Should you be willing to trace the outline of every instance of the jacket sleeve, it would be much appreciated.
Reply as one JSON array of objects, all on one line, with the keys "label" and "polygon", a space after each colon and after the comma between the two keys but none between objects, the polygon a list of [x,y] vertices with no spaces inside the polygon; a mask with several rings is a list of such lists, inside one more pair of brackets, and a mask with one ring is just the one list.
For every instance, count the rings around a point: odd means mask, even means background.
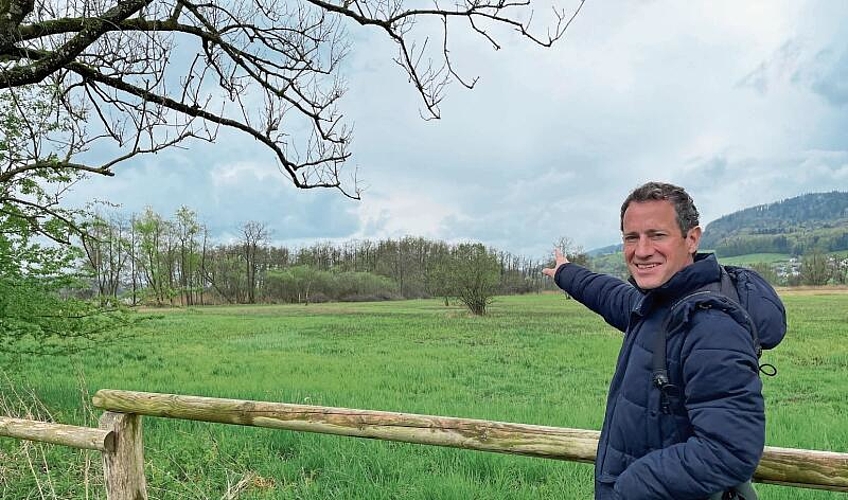
[{"label": "jacket sleeve", "polygon": [[693,433],[687,441],[649,453],[631,464],[618,478],[614,489],[624,499],[672,498],[679,499],[699,499],[751,479],[761,457],[765,440],[765,420],[761,381],[758,372],[758,364],[751,333],[725,313],[710,309],[699,311],[690,318],[689,330],[677,333],[684,335],[681,354],[682,371],[684,382],[684,402]]},{"label": "jacket sleeve", "polygon": [[555,275],[555,281],[558,286],[576,300],[604,318],[605,321],[622,332],[626,331],[630,317],[630,313],[643,297],[642,293],[632,285],[610,275],[592,272],[578,264],[568,263],[560,266]]}]

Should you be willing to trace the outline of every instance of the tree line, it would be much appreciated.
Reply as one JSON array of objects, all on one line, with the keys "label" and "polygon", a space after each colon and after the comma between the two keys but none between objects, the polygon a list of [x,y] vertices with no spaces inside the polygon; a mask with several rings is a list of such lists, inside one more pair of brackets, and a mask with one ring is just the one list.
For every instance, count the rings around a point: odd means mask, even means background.
[{"label": "tree line", "polygon": [[[243,222],[235,240],[227,243],[214,242],[194,211],[183,206],[169,219],[149,209],[129,217],[117,214],[93,216],[87,220],[81,244],[85,256],[82,266],[93,283],[91,292],[102,304],[200,305],[207,304],[304,303],[330,301],[360,301],[440,297],[448,301],[454,297],[475,313],[482,314],[493,295],[537,292],[553,286],[540,272],[548,262],[486,247],[478,242],[453,244],[410,236],[398,239],[346,241],[342,243],[322,242],[296,249],[272,244],[270,230],[266,224],[254,221]],[[566,238],[559,243],[578,260],[586,258],[576,254]]]},{"label": "tree line", "polygon": [[826,252],[848,251],[848,226],[814,229],[795,228],[782,234],[747,234],[730,236],[720,241],[714,248],[715,253],[720,257],[727,257],[757,253],[784,253],[794,255],[801,255],[815,251]]},{"label": "tree line", "polygon": [[[272,244],[272,235],[267,225],[253,220],[242,224],[233,242],[214,242],[194,211],[184,206],[168,219],[148,208],[140,214],[89,217],[81,243],[85,256],[80,270],[93,282],[89,293],[103,306],[120,303],[131,305],[181,305],[287,303],[390,300],[441,297],[447,302],[455,298],[477,314],[483,314],[492,296],[528,293],[554,289],[555,285],[540,273],[549,261],[517,255],[472,243],[453,244],[410,236],[397,239],[318,242],[298,249]],[[848,257],[812,250],[788,263],[751,265],[773,284],[786,286],[836,284],[848,284]],[[620,254],[606,259],[592,259],[565,237],[556,243],[573,261],[598,271],[627,278],[627,269]]]},{"label": "tree line", "polygon": [[771,264],[765,263],[757,263],[750,266],[761,274],[772,284],[783,286],[805,286],[844,285],[848,284],[848,251],[843,253],[827,253],[814,249],[799,257],[793,257],[789,261]]}]

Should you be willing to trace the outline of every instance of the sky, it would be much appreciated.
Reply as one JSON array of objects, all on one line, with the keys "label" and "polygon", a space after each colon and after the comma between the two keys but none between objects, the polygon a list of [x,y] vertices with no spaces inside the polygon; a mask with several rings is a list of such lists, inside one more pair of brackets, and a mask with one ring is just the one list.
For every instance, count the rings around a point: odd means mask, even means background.
[{"label": "sky", "polygon": [[[418,236],[451,242],[473,241],[526,257],[548,257],[559,238],[566,237],[587,251],[620,242],[619,205],[632,189],[652,179],[682,185],[693,196],[704,226],[719,217],[744,208],[814,192],[848,190],[848,1],[744,1],[588,0],[562,40],[547,49],[502,32],[500,51],[458,24],[451,33],[451,60],[464,78],[480,77],[473,91],[452,84],[441,106],[442,120],[421,120],[422,102],[392,59],[396,49],[374,30],[352,29],[353,47],[345,66],[348,91],[340,106],[355,131],[349,168],[356,168],[364,191],[359,202],[332,190],[297,190],[278,170],[270,154],[245,137],[229,136],[215,144],[202,143],[121,164],[112,178],[91,178],[77,184],[65,200],[72,206],[94,198],[120,204],[124,213],[139,213],[148,205],[163,216],[172,216],[181,205],[189,206],[220,242],[234,239],[245,221],[265,222],[274,244],[298,247],[313,243]],[[567,0],[562,5],[573,9],[578,3]]]}]

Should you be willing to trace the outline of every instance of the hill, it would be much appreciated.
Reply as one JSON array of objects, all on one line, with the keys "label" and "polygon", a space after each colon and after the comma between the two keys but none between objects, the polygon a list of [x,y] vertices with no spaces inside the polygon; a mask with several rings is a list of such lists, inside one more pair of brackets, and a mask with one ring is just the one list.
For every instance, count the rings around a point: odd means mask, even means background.
[{"label": "hill", "polygon": [[612,254],[621,253],[623,246],[621,243],[617,243],[600,248],[590,250],[585,253],[590,257],[599,257]]},{"label": "hill", "polygon": [[718,257],[725,257],[755,253],[803,254],[814,249],[826,252],[848,250],[848,192],[833,191],[826,193],[811,193],[769,204],[752,207],[724,216],[708,224],[701,241],[701,247],[714,249]]}]

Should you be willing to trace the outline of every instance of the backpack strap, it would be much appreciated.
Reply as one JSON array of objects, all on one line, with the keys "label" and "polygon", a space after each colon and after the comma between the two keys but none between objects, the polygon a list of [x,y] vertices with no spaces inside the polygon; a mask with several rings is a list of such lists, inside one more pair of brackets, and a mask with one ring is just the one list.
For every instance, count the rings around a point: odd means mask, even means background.
[{"label": "backpack strap", "polygon": [[[666,414],[671,412],[672,401],[677,401],[681,395],[680,388],[671,383],[668,375],[666,346],[669,333],[677,327],[671,323],[678,318],[680,305],[690,303],[701,309],[717,308],[725,312],[751,332],[757,358],[761,357],[762,351],[755,323],[739,301],[739,296],[732,278],[722,265],[720,266],[721,280],[703,286],[686,295],[672,304],[668,312],[655,336],[652,357],[652,383],[661,391],[661,410]],[[759,366],[764,373],[770,374],[762,369],[769,365]]]},{"label": "backpack strap", "polygon": [[671,319],[671,313],[663,320],[660,330],[656,332],[653,349],[652,358],[652,381],[655,387],[659,388],[661,395],[661,411],[666,414],[670,413],[671,401],[680,397],[680,390],[676,385],[671,384],[668,376],[666,354],[666,339],[669,331],[668,327]]}]

